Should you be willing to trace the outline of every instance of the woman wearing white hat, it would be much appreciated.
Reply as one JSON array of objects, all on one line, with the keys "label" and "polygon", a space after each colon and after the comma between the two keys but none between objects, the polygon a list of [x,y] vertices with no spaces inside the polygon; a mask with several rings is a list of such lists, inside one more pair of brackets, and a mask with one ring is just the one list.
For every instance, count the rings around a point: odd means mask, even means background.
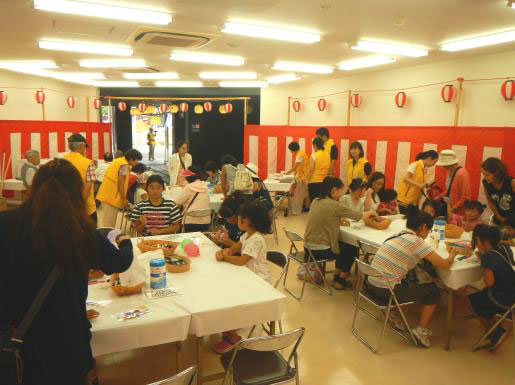
[{"label": "woman wearing white hat", "polygon": [[436,166],[442,166],[447,170],[446,189],[437,199],[444,198],[449,198],[451,207],[453,212],[459,215],[464,215],[464,202],[471,199],[471,195],[470,174],[466,169],[458,164],[458,159],[455,152],[452,150],[444,150],[440,152]]}]

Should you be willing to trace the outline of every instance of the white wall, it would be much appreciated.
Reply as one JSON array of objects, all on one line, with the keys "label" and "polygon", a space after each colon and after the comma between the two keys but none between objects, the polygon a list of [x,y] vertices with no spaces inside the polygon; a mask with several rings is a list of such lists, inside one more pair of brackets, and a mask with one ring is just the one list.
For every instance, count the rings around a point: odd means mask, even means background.
[{"label": "white wall", "polygon": [[[98,110],[93,109],[93,100],[98,94],[98,89],[95,87],[83,86],[51,79],[36,77],[18,73],[0,71],[0,90],[6,91],[8,95],[8,99],[6,104],[0,107],[0,120],[42,120],[42,106],[35,101],[35,93],[37,88],[44,88],[45,97],[45,120],[52,121],[84,121],[99,122],[99,117]],[[76,104],[74,109],[70,109],[66,103],[67,96],[74,96],[76,99]],[[87,97],[89,97],[89,114],[87,108]]]},{"label": "white wall", "polygon": [[[397,91],[379,92],[363,92],[367,90],[394,89],[448,81],[462,77],[466,79],[494,78],[515,76],[515,51],[506,53],[404,68],[370,73],[357,76],[346,76],[341,78],[302,84],[288,83],[263,89],[261,99],[261,125],[287,125],[288,109],[288,97],[315,97],[300,100],[302,104],[301,111],[296,114],[291,107],[291,125],[345,125],[347,113],[347,93],[324,97],[329,103],[328,109],[321,113],[317,107],[318,97],[347,90],[358,90],[364,101],[359,108],[351,108],[351,125],[379,125],[383,126],[408,125],[453,125],[454,117],[454,103],[444,103],[440,95],[441,85],[419,88],[405,91],[408,96],[408,105],[403,109],[396,108],[394,97]],[[500,91],[502,80],[491,81],[465,82],[459,126],[515,126],[515,101],[506,102],[501,96]]]}]

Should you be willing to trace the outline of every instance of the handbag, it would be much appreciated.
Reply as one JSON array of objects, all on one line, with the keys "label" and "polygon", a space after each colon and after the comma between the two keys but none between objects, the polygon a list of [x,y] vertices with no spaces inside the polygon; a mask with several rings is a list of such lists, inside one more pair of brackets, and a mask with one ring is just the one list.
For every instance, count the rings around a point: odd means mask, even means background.
[{"label": "handbag", "polygon": [[48,295],[59,275],[59,270],[56,264],[49,274],[41,288],[25,314],[18,328],[8,327],[0,331],[0,384],[21,384],[23,380],[23,362],[21,353],[23,342],[23,338]]},{"label": "handbag", "polygon": [[253,181],[249,170],[243,164],[239,164],[236,168],[234,183],[234,189],[238,191],[245,191],[243,192],[252,191]]}]

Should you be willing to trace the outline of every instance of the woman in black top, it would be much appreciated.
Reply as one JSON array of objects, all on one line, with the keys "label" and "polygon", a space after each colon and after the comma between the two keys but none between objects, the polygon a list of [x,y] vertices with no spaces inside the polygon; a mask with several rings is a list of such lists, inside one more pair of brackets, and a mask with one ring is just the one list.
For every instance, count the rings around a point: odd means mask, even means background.
[{"label": "woman in black top", "polygon": [[87,217],[81,177],[72,164],[65,160],[56,159],[43,166],[36,174],[28,200],[17,209],[0,213],[0,229],[2,236],[0,240],[0,265],[0,325],[18,326],[25,313],[37,294],[46,278],[56,264],[59,268],[59,276],[26,334],[22,348],[23,370],[23,385],[84,384],[87,373],[94,365],[90,343],[90,324],[86,316],[86,301],[88,293],[88,270],[101,269],[107,274],[123,272],[131,265],[133,257],[131,243],[127,238],[121,241],[118,250],[95,230],[93,222]]},{"label": "woman in black top", "polygon": [[501,160],[492,157],[485,160],[481,165],[481,171],[484,177],[482,181],[488,205],[494,214],[494,223],[498,225],[502,225],[506,219],[515,213],[515,179],[508,175],[507,168]]}]

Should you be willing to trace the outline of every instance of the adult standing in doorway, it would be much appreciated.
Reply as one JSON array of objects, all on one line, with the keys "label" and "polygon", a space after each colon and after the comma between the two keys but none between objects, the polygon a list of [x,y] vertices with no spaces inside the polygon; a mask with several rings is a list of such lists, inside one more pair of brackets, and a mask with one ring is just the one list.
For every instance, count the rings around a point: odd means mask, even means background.
[{"label": "adult standing in doorway", "polygon": [[154,156],[155,144],[155,139],[156,135],[152,128],[153,127],[149,127],[149,131],[147,135],[147,143],[149,147],[149,153],[148,157],[149,161],[151,161],[155,160]]},{"label": "adult standing in doorway", "polygon": [[322,139],[324,144],[324,151],[330,155],[330,160],[331,160],[330,164],[329,175],[333,176],[336,171],[336,164],[338,157],[339,153],[337,147],[332,139],[330,139],[330,135],[328,129],[324,127],[321,127],[316,130],[316,135]]},{"label": "adult standing in doorway", "polygon": [[330,156],[324,149],[324,145],[323,141],[320,137],[316,137],[313,141],[313,151],[309,163],[309,168],[307,180],[308,180],[308,191],[311,202],[320,195],[322,183],[329,173],[331,162]]},{"label": "adult standing in doorway", "polygon": [[349,186],[353,179],[360,178],[366,182],[368,181],[366,173],[365,167],[368,163],[368,161],[365,157],[364,150],[362,145],[358,140],[350,144],[349,151],[349,156],[350,158],[347,162],[347,187]]},{"label": "adult standing in doorway", "polygon": [[436,166],[441,166],[445,168],[448,173],[446,180],[446,190],[436,198],[449,198],[452,212],[462,216],[464,215],[464,204],[466,200],[470,200],[471,198],[470,173],[463,167],[459,166],[456,154],[453,150],[444,150],[440,152]]},{"label": "adult standing in doorway", "polygon": [[130,168],[139,163],[142,159],[142,154],[137,150],[129,149],[123,157],[117,158],[113,161],[105,173],[104,180],[99,189],[96,199],[100,201],[102,205],[102,215],[100,221],[100,227],[115,227],[118,211],[128,206],[127,194],[129,178]]},{"label": "adult standing in doorway", "polygon": [[493,222],[498,225],[504,224],[505,220],[515,214],[515,179],[509,175],[505,164],[498,158],[491,157],[485,160],[481,165],[481,171],[484,177],[482,182],[488,205],[494,215]]},{"label": "adult standing in doorway", "polygon": [[192,156],[188,152],[188,144],[182,140],[178,140],[176,147],[176,151],[170,158],[168,163],[168,167],[170,182],[169,181],[170,186],[183,186],[187,183],[185,179],[179,173],[188,169],[192,164]]},{"label": "adult standing in doorway", "polygon": [[69,161],[80,173],[84,186],[84,192],[83,194],[86,201],[86,205],[87,215],[90,216],[95,224],[97,223],[97,216],[93,185],[96,181],[95,167],[94,162],[86,157],[87,153],[87,145],[86,140],[81,134],[73,134],[68,139],[68,144],[70,152],[64,156],[64,159]]}]

